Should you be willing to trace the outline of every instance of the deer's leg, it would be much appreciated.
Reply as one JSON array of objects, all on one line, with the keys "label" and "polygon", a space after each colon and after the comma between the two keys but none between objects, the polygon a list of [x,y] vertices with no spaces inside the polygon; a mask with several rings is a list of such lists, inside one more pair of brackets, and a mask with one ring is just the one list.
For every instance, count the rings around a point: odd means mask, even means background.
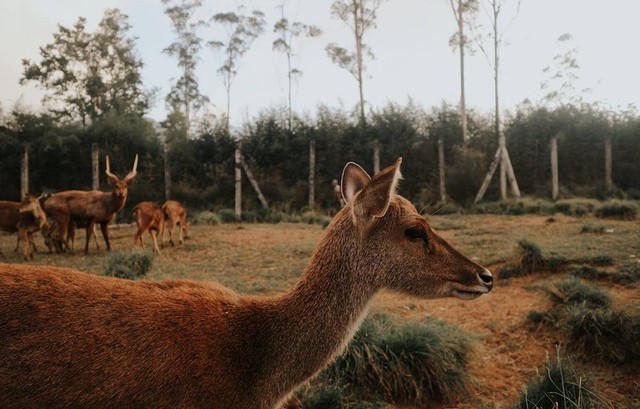
[{"label": "deer's leg", "polygon": [[142,228],[139,226],[138,225],[138,229],[134,236],[134,246],[138,245],[138,243],[144,249],[145,247],[143,241],[142,236],[144,232]]},{"label": "deer's leg", "polygon": [[105,222],[100,222],[100,226],[104,240],[105,240],[107,252],[111,250],[109,239],[109,235],[108,226],[109,221]]},{"label": "deer's leg", "polygon": [[96,250],[98,250],[100,249],[97,237],[97,235],[96,230],[94,225],[94,229],[92,229],[92,235],[94,239],[96,247]]},{"label": "deer's leg", "polygon": [[154,229],[149,229],[149,233],[153,240],[154,244],[154,251],[160,254],[160,250],[158,246],[157,239],[158,230]]},{"label": "deer's leg", "polygon": [[168,227],[169,235],[169,241],[172,247],[173,245],[174,247],[173,236],[173,231],[175,224],[172,219],[169,222],[169,229]]},{"label": "deer's leg", "polygon": [[183,244],[183,240],[184,228],[185,223],[184,221],[180,221],[179,229],[179,244],[181,245]]}]

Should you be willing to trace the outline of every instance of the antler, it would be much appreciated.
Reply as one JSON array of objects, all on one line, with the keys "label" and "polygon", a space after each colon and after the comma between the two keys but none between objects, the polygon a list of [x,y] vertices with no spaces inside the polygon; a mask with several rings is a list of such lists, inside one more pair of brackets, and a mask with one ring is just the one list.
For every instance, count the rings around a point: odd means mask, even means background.
[{"label": "antler", "polygon": [[110,168],[109,157],[107,154],[105,158],[106,162],[106,168],[105,172],[107,176],[110,180],[119,180],[119,179],[115,174],[111,173]]},{"label": "antler", "polygon": [[138,154],[136,154],[132,170],[129,174],[125,176],[124,180],[127,181],[136,177],[137,173],[138,158]]}]

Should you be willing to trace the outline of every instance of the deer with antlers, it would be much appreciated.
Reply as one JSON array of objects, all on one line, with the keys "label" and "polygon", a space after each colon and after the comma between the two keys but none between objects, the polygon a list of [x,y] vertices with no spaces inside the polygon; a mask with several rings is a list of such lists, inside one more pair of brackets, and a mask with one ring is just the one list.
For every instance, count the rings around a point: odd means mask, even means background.
[{"label": "deer with antlers", "polygon": [[66,250],[70,250],[69,231],[73,224],[86,226],[86,233],[85,254],[88,254],[91,235],[96,224],[100,226],[107,250],[110,251],[110,247],[108,226],[117,212],[123,208],[127,200],[128,188],[134,181],[137,175],[138,154],[134,160],[132,171],[121,179],[110,171],[109,157],[106,156],[106,173],[109,183],[114,186],[112,192],[71,190],[60,192],[53,195],[45,201],[45,211],[56,221],[58,228],[58,240],[63,243]]},{"label": "deer with antlers", "polygon": [[329,364],[345,348],[365,316],[374,295],[384,288],[422,298],[456,297],[469,301],[489,292],[493,285],[491,272],[459,253],[436,233],[408,200],[395,193],[400,174],[400,160],[371,178],[358,164],[350,163],[344,168],[341,187],[347,203],[333,218],[298,282],[288,292],[272,296],[245,296],[218,285],[185,281],[133,281],[97,276],[68,269],[0,264],[0,396],[5,407],[112,407],[252,409],[272,409],[298,406],[291,392]]}]

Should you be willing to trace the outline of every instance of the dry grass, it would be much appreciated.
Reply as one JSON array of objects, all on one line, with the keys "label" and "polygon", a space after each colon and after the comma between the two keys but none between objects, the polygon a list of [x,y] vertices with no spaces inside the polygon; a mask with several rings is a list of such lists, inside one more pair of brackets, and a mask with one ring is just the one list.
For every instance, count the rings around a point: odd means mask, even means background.
[{"label": "dry grass", "polygon": [[[546,357],[555,354],[555,344],[562,341],[551,334],[530,332],[526,314],[532,310],[546,310],[550,302],[543,293],[527,291],[530,286],[545,284],[554,273],[544,272],[536,275],[500,281],[492,293],[470,302],[455,299],[421,300],[384,292],[375,299],[371,311],[388,314],[395,321],[420,321],[432,316],[458,326],[463,330],[478,336],[478,346],[470,358],[470,375],[479,382],[472,386],[468,397],[454,404],[457,408],[507,407],[517,400],[524,387],[546,361]],[[156,257],[145,279],[182,278],[201,281],[216,281],[236,290],[258,294],[270,294],[284,291],[292,285],[302,272],[323,231],[320,225],[297,223],[279,224],[193,225],[184,246],[165,247],[162,254]],[[538,216],[449,215],[429,217],[432,226],[464,254],[479,262],[492,267],[513,257],[515,247],[520,240],[527,240],[540,246],[546,255],[576,260],[609,256],[615,264],[607,269],[623,265],[637,266],[640,258],[640,224],[636,221],[607,220],[607,226],[614,232],[598,235],[580,233],[584,224],[598,224],[600,220],[588,217],[576,218],[562,215]],[[620,407],[640,407],[640,367],[614,371],[608,367],[594,364],[595,382],[597,388]],[[91,247],[89,257],[78,251],[75,255],[37,254],[33,263],[72,267],[97,274],[104,273],[108,255],[102,244],[100,252]],[[640,304],[640,297],[636,288],[598,281],[598,285],[606,286],[616,308],[637,308]],[[111,229],[113,250],[126,250],[132,248],[134,228],[130,226]],[[0,256],[2,262],[22,263],[20,253],[14,253],[15,237],[0,233],[0,247],[5,257]],[[77,249],[83,248],[84,235],[78,232]],[[44,248],[39,235],[36,240],[40,250]],[[150,252],[150,237],[143,237]]]}]

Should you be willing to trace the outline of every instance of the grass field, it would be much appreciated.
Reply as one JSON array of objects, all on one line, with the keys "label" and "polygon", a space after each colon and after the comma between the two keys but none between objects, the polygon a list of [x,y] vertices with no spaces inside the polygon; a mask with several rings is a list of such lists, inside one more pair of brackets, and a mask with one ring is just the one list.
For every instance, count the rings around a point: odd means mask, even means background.
[{"label": "grass field", "polygon": [[[422,300],[390,293],[378,294],[371,312],[382,312],[399,321],[416,321],[434,315],[478,337],[470,369],[475,380],[470,396],[446,407],[469,407],[504,408],[515,402],[528,380],[542,369],[547,357],[554,356],[557,344],[563,342],[562,336],[549,331],[532,331],[526,317],[529,311],[544,309],[550,302],[545,295],[530,289],[555,279],[567,277],[565,272],[543,273],[501,280],[498,276],[496,288],[489,294],[471,302],[456,299]],[[323,231],[319,225],[281,223],[277,224],[227,224],[211,226],[193,225],[184,245],[173,248],[165,247],[162,254],[155,258],[147,279],[182,278],[201,281],[215,281],[241,292],[267,294],[285,291],[301,274]],[[614,269],[624,265],[637,267],[640,260],[640,223],[636,221],[622,221],[562,216],[521,216],[452,215],[448,216],[432,216],[429,221],[440,234],[466,255],[495,271],[515,254],[518,241],[525,239],[538,245],[545,256],[556,256],[574,260],[605,256],[613,258],[614,264],[605,268]],[[609,366],[593,363],[583,363],[583,368],[595,375],[596,386],[611,407],[640,408],[640,368],[636,365]],[[43,254],[42,238],[38,235],[36,241],[40,251],[31,263],[70,267],[98,274],[103,273],[108,254],[100,237],[101,250],[96,251],[92,242],[89,257],[82,254],[84,235],[80,232],[75,255]],[[597,281],[614,297],[614,304],[623,309],[637,310],[640,305],[640,293],[635,285],[620,285],[607,281]],[[111,229],[112,251],[127,251],[132,249],[134,227],[125,225]],[[22,263],[21,253],[14,253],[15,235],[1,234],[0,238],[1,262]],[[144,236],[148,252],[152,248],[151,238]],[[593,229],[584,226],[601,226],[605,228]]]}]

